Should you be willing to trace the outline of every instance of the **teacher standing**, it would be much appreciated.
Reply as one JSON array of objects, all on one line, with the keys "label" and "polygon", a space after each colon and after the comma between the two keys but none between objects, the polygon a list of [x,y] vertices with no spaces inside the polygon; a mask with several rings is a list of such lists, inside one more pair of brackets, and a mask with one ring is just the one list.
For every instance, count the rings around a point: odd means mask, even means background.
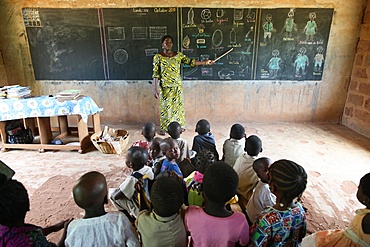
[{"label": "teacher standing", "polygon": [[159,134],[164,135],[166,132],[168,126],[172,121],[177,121],[181,126],[183,132],[185,129],[185,115],[183,91],[181,76],[181,64],[186,64],[193,67],[199,65],[213,65],[213,60],[202,61],[198,61],[194,59],[191,59],[181,52],[172,51],[173,45],[173,39],[170,35],[166,35],[161,39],[161,43],[163,51],[157,54],[153,57],[153,70],[154,92],[155,98],[160,99],[160,129]]}]

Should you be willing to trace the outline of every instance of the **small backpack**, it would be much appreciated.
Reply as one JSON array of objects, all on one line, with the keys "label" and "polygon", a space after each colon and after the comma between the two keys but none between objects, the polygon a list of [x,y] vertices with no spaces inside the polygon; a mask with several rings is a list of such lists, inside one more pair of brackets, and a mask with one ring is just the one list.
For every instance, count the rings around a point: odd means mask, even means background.
[{"label": "small backpack", "polygon": [[202,195],[202,184],[193,180],[192,180],[187,187],[188,191],[188,205],[204,206],[203,205],[204,199]]},{"label": "small backpack", "polygon": [[34,137],[32,132],[31,129],[25,129],[25,128],[22,123],[21,120],[11,120],[6,123],[6,127],[5,128],[7,136],[7,142],[13,144],[31,144],[33,141]]},{"label": "small backpack", "polygon": [[136,182],[135,187],[136,191],[133,197],[133,200],[140,210],[140,211],[146,209],[150,211],[152,209],[152,205],[150,201],[149,190],[149,179],[142,175],[142,174],[138,172],[134,172],[130,175],[134,177],[139,180]]}]

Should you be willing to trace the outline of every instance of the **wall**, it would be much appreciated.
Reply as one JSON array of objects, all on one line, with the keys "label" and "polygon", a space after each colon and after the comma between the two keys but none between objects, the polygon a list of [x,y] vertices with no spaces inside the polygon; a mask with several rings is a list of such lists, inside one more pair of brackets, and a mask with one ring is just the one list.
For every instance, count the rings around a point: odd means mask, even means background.
[{"label": "wall", "polygon": [[359,42],[354,62],[353,69],[346,102],[342,120],[343,124],[364,135],[370,138],[370,80],[369,82],[370,74],[370,2],[368,4],[361,30]]},{"label": "wall", "polygon": [[305,121],[326,122],[339,122],[344,108],[352,67],[364,9],[366,5],[367,0],[332,0],[310,1],[295,1],[281,0],[269,1],[261,0],[241,1],[237,0],[223,1],[215,1],[197,0],[187,1],[185,6],[182,1],[175,0],[171,1],[159,0],[155,6],[152,1],[90,0],[55,0],[47,1],[25,0],[5,0],[0,3],[0,50],[2,50],[9,84],[31,85],[34,95],[53,94],[67,88],[83,89],[84,93],[92,96],[99,106],[105,109],[101,115],[103,124],[135,123],[139,122],[154,121],[158,123],[158,104],[153,97],[152,86],[148,81],[35,81],[33,74],[32,65],[21,10],[24,7],[65,8],[113,8],[183,6],[193,7],[274,8],[291,7],[334,8],[333,23],[331,29],[323,77],[321,81],[184,81],[186,115],[188,122],[195,122],[200,118],[206,118],[213,122],[252,122],[267,121],[271,122],[282,121],[301,122]]},{"label": "wall", "polygon": [[4,86],[8,85],[5,69],[4,61],[3,60],[2,53],[0,50],[0,86]]}]

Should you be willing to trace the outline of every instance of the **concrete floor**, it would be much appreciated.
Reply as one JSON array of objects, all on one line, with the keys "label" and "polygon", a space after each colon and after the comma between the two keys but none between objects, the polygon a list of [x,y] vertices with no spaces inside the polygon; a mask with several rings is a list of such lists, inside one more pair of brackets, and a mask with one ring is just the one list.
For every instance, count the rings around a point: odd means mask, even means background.
[{"label": "concrete floor", "polygon": [[[300,124],[296,123],[258,124],[245,123],[247,135],[256,134],[263,140],[263,151],[260,155],[276,160],[284,158],[293,160],[304,167],[309,175],[308,181],[308,187],[304,194],[303,202],[308,209],[307,215],[310,232],[330,228],[342,228],[346,227],[354,214],[354,210],[363,206],[356,199],[357,186],[360,178],[370,171],[370,140],[341,125],[333,124]],[[24,183],[29,192],[31,200],[31,210],[27,217],[27,221],[43,226],[53,223],[66,217],[80,217],[82,211],[75,206],[71,194],[71,189],[75,181],[84,173],[93,170],[98,170],[107,176],[109,187],[117,187],[129,172],[125,167],[124,156],[103,154],[96,150],[92,149],[83,155],[75,151],[48,151],[44,153],[39,153],[35,150],[14,150],[0,153],[1,160],[13,168],[16,172],[15,178]],[[222,144],[229,135],[231,124],[211,124],[211,131],[215,134],[218,151],[222,155]],[[130,143],[142,139],[141,132],[141,125],[134,126],[113,126],[128,130],[130,134]],[[194,134],[195,123],[188,123],[187,128],[182,136],[191,145]]]}]

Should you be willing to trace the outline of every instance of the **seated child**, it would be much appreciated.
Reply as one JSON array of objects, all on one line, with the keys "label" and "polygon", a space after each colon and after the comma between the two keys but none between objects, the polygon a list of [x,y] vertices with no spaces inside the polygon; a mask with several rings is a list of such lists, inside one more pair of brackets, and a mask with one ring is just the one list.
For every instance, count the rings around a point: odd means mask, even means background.
[{"label": "seated child", "polygon": [[307,175],[303,167],[290,160],[278,160],[271,165],[268,171],[270,191],[276,195],[276,204],[272,207],[264,209],[253,224],[250,230],[250,242],[248,246],[300,246],[302,239],[306,234],[307,229],[306,220],[306,215],[302,205],[298,202],[307,185]]},{"label": "seated child", "polygon": [[133,169],[132,175],[128,176],[118,189],[117,189],[111,194],[110,198],[115,207],[119,210],[124,212],[128,216],[132,215],[135,219],[139,212],[139,207],[137,199],[137,195],[135,185],[140,179],[149,178],[147,179],[154,180],[154,174],[151,167],[145,165],[148,161],[148,153],[146,149],[139,147],[130,147],[126,153],[126,166]]},{"label": "seated child", "polygon": [[188,205],[204,206],[203,205],[204,199],[202,193],[202,189],[203,177],[205,172],[209,165],[215,162],[215,158],[214,154],[210,151],[205,149],[203,149],[200,153],[196,155],[194,161],[194,165],[196,170],[185,179],[187,185],[188,191]]},{"label": "seated child", "polygon": [[246,139],[244,151],[238,158],[235,163],[234,169],[238,175],[239,179],[238,190],[238,194],[240,202],[246,204],[248,200],[249,200],[258,181],[258,175],[254,172],[253,167],[253,163],[254,161],[262,150],[262,142],[259,137],[255,136],[256,135],[252,135],[247,138]]},{"label": "seated child", "polygon": [[166,171],[164,170],[171,171],[175,171],[178,176],[182,178],[183,178],[183,175],[176,161],[179,157],[180,153],[177,141],[171,138],[166,138],[160,143],[160,147],[162,152],[166,158],[163,160],[160,171],[161,172]]},{"label": "seated child", "polygon": [[331,247],[335,246],[342,247],[353,247],[370,246],[370,173],[366,173],[360,180],[357,193],[357,197],[358,201],[366,207],[366,208],[356,210],[356,214],[346,230],[342,230],[338,229],[332,230],[326,230],[317,232],[308,236],[304,238],[302,242],[301,247],[307,247],[324,246]]},{"label": "seated child", "polygon": [[184,219],[186,228],[190,236],[190,246],[234,246],[238,244],[243,246],[247,244],[249,240],[249,229],[248,224],[243,214],[239,212],[230,211],[226,209],[225,204],[236,194],[238,182],[238,177],[235,171],[226,163],[219,161],[210,165],[204,174],[203,183],[204,208],[195,206],[190,206],[186,209]]},{"label": "seated child", "polygon": [[[160,149],[160,143],[163,139],[159,137],[154,137],[149,149],[149,156],[153,157],[149,164],[149,166],[153,168],[154,169],[157,163],[165,158],[163,155],[163,154]],[[155,171],[154,173],[156,174]]]},{"label": "seated child", "polygon": [[[23,184],[15,180],[7,178],[4,174],[0,174],[0,238],[1,246],[64,246],[64,242],[66,234],[66,227],[70,220],[60,222],[60,223],[44,228],[30,224],[25,223],[25,217],[30,207],[29,197],[26,189]],[[57,245],[48,241],[45,236],[53,232],[56,232],[64,228],[63,234]]]},{"label": "seated child", "polygon": [[246,210],[249,220],[253,223],[264,209],[268,207],[272,206],[276,204],[276,196],[270,191],[268,183],[268,169],[272,162],[269,158],[264,157],[257,159],[253,162],[253,169],[256,173],[260,180],[259,180],[247,205]]},{"label": "seated child", "polygon": [[146,141],[141,140],[137,141],[132,144],[132,146],[136,146],[144,148],[148,150],[149,150],[151,143],[156,133],[156,127],[154,123],[148,122],[143,126],[141,134],[144,136],[145,140]]},{"label": "seated child", "polygon": [[230,134],[230,138],[226,140],[225,141],[223,145],[223,154],[222,161],[223,161],[233,167],[237,158],[242,154],[245,146],[245,131],[244,127],[240,124],[235,124],[231,126]]},{"label": "seated child", "polygon": [[136,226],[140,234],[143,246],[170,246],[187,247],[187,238],[183,220],[180,214],[180,208],[183,202],[183,192],[181,184],[173,178],[169,177],[161,177],[156,179],[152,187],[150,192],[153,209],[152,211],[144,210],[139,213],[136,222]]},{"label": "seated child", "polygon": [[209,150],[214,153],[215,157],[217,161],[219,160],[219,156],[218,152],[216,148],[216,143],[214,137],[214,136],[210,131],[210,124],[207,120],[203,119],[202,119],[197,122],[195,131],[199,134],[193,138],[193,142],[192,149],[193,150],[197,153],[199,153],[202,149],[206,149]]},{"label": "seated child", "polygon": [[[156,133],[156,127],[154,123],[148,122],[143,126],[141,134],[144,136],[145,140],[146,141],[140,140],[135,142],[131,145],[134,146],[141,147],[146,149],[149,151],[150,146]],[[148,165],[150,164],[153,158],[152,158],[150,154],[149,153]]]},{"label": "seated child", "polygon": [[185,139],[181,138],[181,126],[178,122],[174,121],[175,122],[171,122],[168,127],[168,133],[170,136],[172,138],[178,142],[178,144],[180,151],[180,156],[176,161],[178,164],[184,160],[185,159],[190,159],[190,151],[188,143]]},{"label": "seated child", "polygon": [[104,206],[108,201],[107,197],[108,193],[106,180],[104,175],[96,171],[92,171],[85,174],[79,179],[73,189],[73,196],[76,203],[80,208],[84,209],[85,213],[83,218],[74,220],[68,225],[67,237],[65,241],[65,246],[94,246],[98,247],[103,246],[140,246],[137,236],[136,236],[129,220],[122,212],[106,212]]}]

